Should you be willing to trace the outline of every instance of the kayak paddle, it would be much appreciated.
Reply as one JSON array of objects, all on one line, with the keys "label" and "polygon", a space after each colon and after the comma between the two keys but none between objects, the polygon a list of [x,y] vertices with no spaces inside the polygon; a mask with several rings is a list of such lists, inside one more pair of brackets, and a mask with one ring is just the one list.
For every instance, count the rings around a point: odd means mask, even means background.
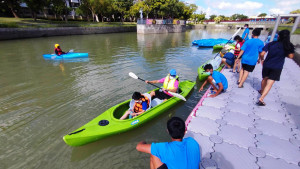
[{"label": "kayak paddle", "polygon": [[[241,26],[235,33],[232,37],[231,35],[231,37],[224,46],[231,41],[231,39],[235,37],[241,29]],[[216,58],[219,54],[221,52],[218,52],[214,58]]]},{"label": "kayak paddle", "polygon": [[[175,97],[176,97],[184,101],[186,101],[186,99],[181,95],[180,94],[176,93],[166,90],[166,91]],[[142,79],[135,75],[134,73],[130,72],[129,71],[129,76],[135,79],[138,79],[145,82],[146,81]],[[160,88],[160,87],[151,83],[146,83],[149,84],[158,88]]]}]

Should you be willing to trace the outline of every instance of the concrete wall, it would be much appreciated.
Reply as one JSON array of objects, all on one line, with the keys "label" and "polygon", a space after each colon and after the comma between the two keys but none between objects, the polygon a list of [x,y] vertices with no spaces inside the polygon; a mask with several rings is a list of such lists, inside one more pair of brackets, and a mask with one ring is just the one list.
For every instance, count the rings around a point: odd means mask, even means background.
[{"label": "concrete wall", "polygon": [[36,38],[41,37],[58,36],[75,35],[96,34],[114,33],[127,32],[136,32],[136,26],[131,26],[129,27],[86,27],[88,28],[82,27],[71,27],[51,28],[0,28],[0,40],[23,39],[21,38]]},{"label": "concrete wall", "polygon": [[186,25],[158,25],[154,24],[152,25],[138,24],[137,27],[137,33],[144,34],[151,34],[156,33],[154,34],[167,33],[174,33],[185,32],[186,30]]}]

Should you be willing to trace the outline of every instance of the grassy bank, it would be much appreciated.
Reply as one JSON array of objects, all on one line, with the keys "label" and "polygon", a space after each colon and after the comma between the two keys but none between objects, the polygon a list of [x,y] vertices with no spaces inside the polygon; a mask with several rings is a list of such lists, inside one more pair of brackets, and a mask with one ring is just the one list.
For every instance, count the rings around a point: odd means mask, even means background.
[{"label": "grassy bank", "polygon": [[0,17],[0,28],[41,28],[60,27],[121,27],[132,26],[136,26],[136,23],[132,22],[122,22],[124,23],[118,22],[103,22],[98,23],[96,22],[76,21],[68,21],[68,24],[64,21],[57,21],[41,19],[37,19],[37,21],[35,21],[31,18],[16,18]]},{"label": "grassy bank", "polygon": [[[286,29],[290,31],[292,30],[292,27],[290,26],[280,26],[278,27],[278,31],[280,31]],[[300,28],[297,28],[293,34],[300,34]]]}]

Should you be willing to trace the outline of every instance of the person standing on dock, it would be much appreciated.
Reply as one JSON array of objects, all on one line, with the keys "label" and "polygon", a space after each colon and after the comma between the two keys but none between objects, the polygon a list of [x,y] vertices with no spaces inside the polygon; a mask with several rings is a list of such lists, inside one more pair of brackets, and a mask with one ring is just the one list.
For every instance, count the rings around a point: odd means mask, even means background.
[{"label": "person standing on dock", "polygon": [[[264,99],[272,87],[272,86],[275,82],[280,80],[280,77],[286,57],[291,58],[291,59],[294,57],[295,49],[294,45],[290,42],[290,32],[287,30],[283,30],[279,32],[279,37],[278,41],[274,41],[265,45],[261,54],[260,53],[260,58],[259,62],[261,61],[263,65],[262,75],[261,90],[258,91],[261,95],[261,96],[256,104],[259,106],[264,106],[266,105],[264,101]],[[268,53],[266,58],[264,61],[264,57],[266,53]]]},{"label": "person standing on dock", "polygon": [[163,83],[163,88],[159,90],[153,91],[150,94],[152,99],[156,97],[157,98],[165,101],[170,98],[174,96],[170,94],[166,91],[168,91],[176,93],[179,85],[179,77],[178,77],[175,69],[171,69],[169,74],[166,77],[159,80],[147,81],[149,80],[144,81],[147,83],[154,83],[152,84],[159,83]]},{"label": "person standing on dock", "polygon": [[247,41],[248,39],[249,41],[249,36],[248,38],[249,34],[249,26],[250,25],[246,24],[245,23],[244,28],[245,29],[242,35],[243,42]]},{"label": "person standing on dock", "polygon": [[220,94],[220,93],[225,92],[228,87],[228,82],[225,76],[221,73],[217,71],[214,71],[212,65],[210,64],[208,64],[204,66],[204,69],[208,76],[207,80],[203,83],[199,90],[199,92],[202,91],[204,86],[208,83],[210,83],[212,86],[215,93],[215,94],[210,95],[209,97],[215,97]]},{"label": "person standing on dock", "polygon": [[[243,45],[243,39],[238,35],[237,34],[234,38],[235,42],[236,40],[235,50],[234,48],[234,53],[235,59],[237,58],[241,50],[241,48]],[[234,64],[232,72],[235,73],[237,71],[239,74],[240,70],[240,59],[238,62],[234,62]]]},{"label": "person standing on dock", "polygon": [[255,28],[252,32],[252,39],[250,39],[244,43],[238,56],[236,60],[236,62],[240,62],[238,61],[242,58],[241,62],[242,64],[242,68],[239,75],[238,86],[240,88],[242,88],[244,83],[246,80],[249,74],[249,72],[253,72],[253,71],[258,60],[259,54],[260,53],[262,52],[262,48],[264,47],[264,42],[259,39],[258,38],[261,32],[261,30],[257,28]]},{"label": "person standing on dock", "polygon": [[185,134],[186,129],[185,122],[181,118],[177,117],[172,117],[167,123],[167,130],[171,138],[172,142],[154,143],[148,144],[144,141],[139,142],[136,147],[137,151],[138,151],[150,154],[150,168],[153,169],[200,169],[200,163],[201,159],[200,154],[200,149],[199,145],[196,140],[191,137],[183,138]]}]

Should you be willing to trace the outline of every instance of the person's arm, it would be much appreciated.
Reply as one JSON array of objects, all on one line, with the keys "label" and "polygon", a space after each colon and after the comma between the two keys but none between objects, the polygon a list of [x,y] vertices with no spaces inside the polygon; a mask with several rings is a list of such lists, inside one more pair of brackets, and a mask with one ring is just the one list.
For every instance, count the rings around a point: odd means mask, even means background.
[{"label": "person's arm", "polygon": [[55,48],[55,54],[58,55],[58,52]]},{"label": "person's arm", "polygon": [[151,84],[159,83],[160,80],[156,80],[150,81],[146,80],[145,83],[153,83]]},{"label": "person's arm", "polygon": [[215,97],[221,93],[224,87],[223,87],[222,83],[218,83],[219,88],[215,94],[208,97]]},{"label": "person's arm", "polygon": [[144,141],[142,141],[138,143],[136,147],[137,151],[143,152],[146,153],[151,154],[151,144],[148,144]]},{"label": "person's arm", "polygon": [[264,57],[266,53],[267,52],[263,51],[259,54],[259,58],[257,62],[258,62],[259,65],[260,61],[263,65]]},{"label": "person's arm", "polygon": [[236,60],[238,61],[240,59],[244,52],[244,50],[241,50]]},{"label": "person's arm", "polygon": [[206,85],[208,80],[205,80],[205,81],[202,85],[199,90],[200,91],[198,92],[203,91],[204,86]]},{"label": "person's arm", "polygon": [[244,42],[245,40],[248,35],[248,33],[246,33],[243,40]]}]

